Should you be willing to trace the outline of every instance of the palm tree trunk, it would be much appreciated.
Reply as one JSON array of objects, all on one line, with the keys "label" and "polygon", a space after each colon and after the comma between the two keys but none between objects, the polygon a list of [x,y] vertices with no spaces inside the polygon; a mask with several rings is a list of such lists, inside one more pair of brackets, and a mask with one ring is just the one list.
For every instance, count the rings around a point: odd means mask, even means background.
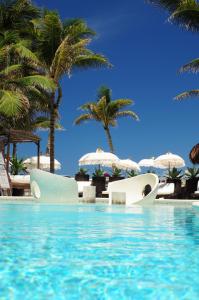
[{"label": "palm tree trunk", "polygon": [[50,116],[50,172],[53,173],[54,173],[54,158],[55,154],[54,154],[55,136],[55,113],[56,109],[55,106],[55,94],[53,94],[51,99]]},{"label": "palm tree trunk", "polygon": [[111,152],[114,153],[114,149],[112,139],[109,128],[107,127],[103,128],[105,129],[106,134],[109,146]]}]

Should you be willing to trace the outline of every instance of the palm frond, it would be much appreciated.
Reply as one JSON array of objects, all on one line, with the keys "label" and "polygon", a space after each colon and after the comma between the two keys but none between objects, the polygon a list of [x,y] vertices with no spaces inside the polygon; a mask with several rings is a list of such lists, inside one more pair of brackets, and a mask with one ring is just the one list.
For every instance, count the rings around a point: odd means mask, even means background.
[{"label": "palm frond", "polygon": [[88,55],[81,55],[78,57],[76,59],[73,65],[73,69],[79,68],[78,69],[84,68],[83,69],[91,68],[112,67],[113,67],[113,65],[109,63],[109,62],[105,56],[98,54],[93,54],[95,53]]},{"label": "palm frond", "polygon": [[0,90],[0,112],[5,115],[9,117],[15,116],[19,114],[24,110],[28,108],[29,102],[27,98],[22,94],[20,92],[14,91],[4,90]]},{"label": "palm frond", "polygon": [[77,125],[78,125],[88,120],[94,120],[94,119],[93,115],[89,114],[82,114],[82,115],[75,119],[74,124]]},{"label": "palm frond", "polygon": [[185,1],[181,1],[176,9],[172,14],[169,19],[170,21],[178,24],[183,27],[187,30],[195,31],[199,31],[199,3],[195,0],[183,0]]},{"label": "palm frond", "polygon": [[80,110],[91,111],[91,107],[96,105],[96,103],[94,102],[88,102],[84,104],[79,107]]},{"label": "palm frond", "polygon": [[[50,122],[49,117],[39,116],[41,117],[38,117],[34,120],[33,125],[36,128],[42,130],[49,130],[50,128]],[[63,130],[63,129],[62,125],[58,122],[56,122],[55,127],[55,129],[59,130]]]},{"label": "palm frond", "polygon": [[198,73],[199,69],[199,59],[195,59],[193,60],[189,63],[186,64],[180,68],[180,72],[189,72]]},{"label": "palm frond", "polygon": [[21,78],[15,81],[18,82],[16,83],[23,85],[21,86],[27,87],[31,86],[40,87],[40,88],[45,90],[54,91],[56,88],[56,86],[53,80],[52,79],[47,77],[47,76],[38,75],[34,75],[32,76],[28,76]]},{"label": "palm frond", "polygon": [[139,121],[139,117],[138,116],[135,112],[131,111],[120,111],[122,112],[117,112],[116,115],[116,117],[132,117],[134,120]]},{"label": "palm frond", "polygon": [[91,41],[88,39],[84,39],[73,45],[74,44],[71,45],[68,37],[66,37],[59,46],[56,52],[55,53],[53,61],[52,60],[51,71],[52,77],[57,81],[65,74],[70,75],[71,69],[72,71],[73,66],[83,50],[88,44]]},{"label": "palm frond", "polygon": [[192,98],[196,97],[195,98],[199,97],[199,90],[190,90],[192,91],[187,91],[182,93],[178,95],[173,99],[178,100],[183,100],[187,98]]},{"label": "palm frond", "polygon": [[73,41],[76,42],[82,39],[89,38],[95,36],[95,31],[88,27],[87,23],[82,19],[71,19],[64,21],[64,37],[69,36],[70,36]]},{"label": "palm frond", "polygon": [[40,65],[40,62],[38,58],[31,50],[24,46],[24,44],[19,42],[19,43],[13,45],[11,49],[12,50],[19,55],[20,58],[25,59],[32,62],[33,63],[37,65]]},{"label": "palm frond", "polygon": [[157,6],[159,6],[163,8],[167,9],[167,10],[172,12],[172,11],[176,10],[181,1],[182,0],[147,0],[147,2],[153,4]]},{"label": "palm frond", "polygon": [[22,69],[22,65],[21,64],[17,64],[15,65],[7,66],[7,67],[0,71],[0,77],[9,77],[13,75],[19,74]]},{"label": "palm frond", "polygon": [[110,106],[112,108],[116,108],[118,110],[125,107],[133,104],[133,100],[129,99],[118,99],[111,101]]},{"label": "palm frond", "polygon": [[13,31],[0,31],[0,48],[2,48],[8,46],[12,44],[16,44],[19,40],[20,39],[19,34],[17,31],[11,30]]},{"label": "palm frond", "polygon": [[102,97],[106,97],[107,102],[108,104],[111,100],[111,97],[112,93],[111,89],[106,86],[101,86],[98,91],[97,94],[97,98],[98,100],[102,98]]}]

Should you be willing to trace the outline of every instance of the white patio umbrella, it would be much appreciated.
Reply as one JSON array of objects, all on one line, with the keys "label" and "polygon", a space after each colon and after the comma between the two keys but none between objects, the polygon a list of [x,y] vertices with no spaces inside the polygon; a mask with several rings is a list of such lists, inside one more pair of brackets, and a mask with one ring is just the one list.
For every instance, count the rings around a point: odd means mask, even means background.
[{"label": "white patio umbrella", "polygon": [[138,164],[135,162],[129,159],[121,159],[115,163],[111,165],[105,165],[111,167],[116,167],[116,168],[128,171],[129,170],[133,170],[139,172],[140,172],[140,168]]},{"label": "white patio umbrella", "polygon": [[[50,157],[45,155],[41,155],[40,158],[40,169],[48,171],[50,170]],[[37,156],[35,156],[27,159],[23,162],[24,164],[27,168],[29,170],[37,168]],[[60,162],[55,159],[54,161],[55,169],[56,170],[57,170],[61,169],[61,165]]]},{"label": "white patio umbrella", "polygon": [[105,152],[101,149],[98,148],[96,151],[97,152],[89,153],[85,155],[80,158],[79,163],[80,166],[85,165],[104,165],[104,166],[108,164],[109,165],[115,164],[119,159],[117,156],[109,152]]},{"label": "white patio umbrella", "polygon": [[158,168],[165,169],[174,168],[180,168],[185,166],[185,162],[182,157],[178,156],[180,155],[173,154],[169,152],[156,158],[154,162],[154,166]]},{"label": "white patio umbrella", "polygon": [[137,164],[141,167],[154,167],[154,164],[155,158],[153,157],[149,159],[143,159]]}]

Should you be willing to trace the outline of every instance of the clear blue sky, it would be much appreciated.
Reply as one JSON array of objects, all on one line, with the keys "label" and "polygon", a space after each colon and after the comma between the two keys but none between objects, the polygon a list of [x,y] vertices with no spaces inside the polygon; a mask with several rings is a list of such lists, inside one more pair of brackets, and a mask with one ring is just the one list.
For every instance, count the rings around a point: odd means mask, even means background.
[{"label": "clear blue sky", "polygon": [[[37,0],[36,3],[44,7],[58,10],[63,18],[73,18],[80,17],[85,19],[91,27],[97,31],[98,35],[91,45],[92,49],[107,56],[115,68],[107,70],[91,70],[74,73],[71,79],[63,79],[63,100],[61,108],[61,121],[66,131],[56,133],[56,158],[61,161],[63,167],[62,174],[74,174],[78,167],[78,159],[86,153],[95,151],[98,146],[108,151],[106,138],[102,127],[94,122],[79,126],[73,126],[73,119],[79,115],[77,108],[87,100],[95,100],[98,87],[104,84],[110,87],[113,93],[113,98],[125,97],[134,99],[135,103],[133,108],[140,116],[140,123],[127,119],[120,120],[118,127],[112,129],[113,140],[117,154],[121,158],[130,158],[136,161],[146,157],[157,156],[169,151],[179,154],[189,163],[188,154],[193,145],[199,141],[199,130],[198,123],[199,103],[197,99],[184,101],[180,103],[173,100],[174,95],[189,89],[199,88],[198,76],[193,74],[178,74],[179,67],[199,55],[199,35],[183,31],[179,28],[166,22],[166,13],[145,3],[144,0],[108,0],[95,1],[91,0],[79,1],[55,0]],[[27,155],[35,154],[34,146],[20,146]],[[40,133],[43,139],[42,146],[44,152],[47,137],[47,133]]]}]

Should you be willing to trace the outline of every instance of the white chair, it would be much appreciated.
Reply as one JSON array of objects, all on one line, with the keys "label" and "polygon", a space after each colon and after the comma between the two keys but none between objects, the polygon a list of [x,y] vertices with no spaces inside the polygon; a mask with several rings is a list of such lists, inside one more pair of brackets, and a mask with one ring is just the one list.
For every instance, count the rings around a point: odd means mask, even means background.
[{"label": "white chair", "polygon": [[[157,175],[148,173],[150,174],[139,175],[131,178],[129,178],[118,181],[113,182],[108,185],[109,199],[109,203],[111,206],[112,202],[113,193],[115,198],[115,193],[125,193],[126,196],[125,203],[128,207],[129,206],[136,204],[146,205],[151,204],[153,204],[157,194],[159,180]],[[148,195],[144,196],[144,190],[147,185],[150,185],[151,189],[151,191]]]},{"label": "white chair", "polygon": [[77,203],[78,201],[78,188],[77,183],[74,179],[70,178],[67,178],[62,176],[49,173],[38,169],[33,169],[30,174],[31,190],[33,196],[38,200],[42,202],[52,202]]}]

